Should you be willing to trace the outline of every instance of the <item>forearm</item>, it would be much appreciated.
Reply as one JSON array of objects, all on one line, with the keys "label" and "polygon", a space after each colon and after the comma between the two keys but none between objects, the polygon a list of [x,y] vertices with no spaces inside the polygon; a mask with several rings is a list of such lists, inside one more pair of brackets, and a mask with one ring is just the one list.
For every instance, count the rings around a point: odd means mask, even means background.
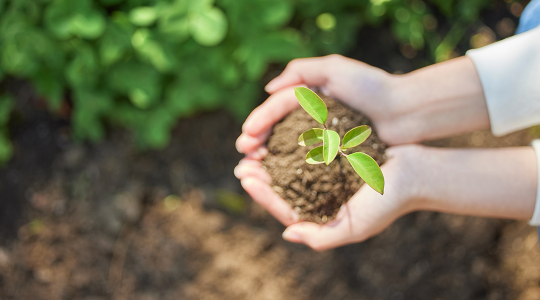
[{"label": "forearm", "polygon": [[468,215],[526,220],[532,217],[536,200],[537,186],[537,170],[536,155],[532,147],[517,147],[513,148],[487,149],[455,149],[423,148],[421,158],[418,162],[412,175],[416,177],[416,195],[413,201],[416,210],[427,210]]},{"label": "forearm", "polygon": [[399,130],[401,143],[414,142],[450,136],[474,130],[485,129],[490,127],[488,112],[481,83],[472,61],[466,57],[461,57],[443,63],[435,64],[404,75],[394,75],[394,87],[392,95],[393,103],[393,118],[389,126],[393,126]]}]

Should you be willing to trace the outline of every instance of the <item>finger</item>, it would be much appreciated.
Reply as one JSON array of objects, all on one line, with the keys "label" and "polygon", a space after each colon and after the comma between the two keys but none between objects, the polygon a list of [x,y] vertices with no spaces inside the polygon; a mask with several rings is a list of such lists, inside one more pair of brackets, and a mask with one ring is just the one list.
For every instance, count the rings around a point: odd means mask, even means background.
[{"label": "finger", "polygon": [[[269,137],[272,131],[272,127],[267,129],[257,136],[253,136],[246,133],[242,133],[238,138],[236,142],[236,147],[238,152],[247,154],[258,150],[265,144]],[[260,153],[263,157],[267,154]]]},{"label": "finger", "polygon": [[244,133],[246,133],[250,136],[266,140],[270,134],[273,126],[293,110],[299,107],[299,104],[295,96],[294,89],[292,88],[288,88],[279,91],[270,96],[267,100],[253,111],[248,117],[242,127]]},{"label": "finger", "polygon": [[260,147],[255,150],[247,153],[246,154],[246,158],[249,159],[256,160],[260,161],[265,158],[268,153],[268,151],[266,147]]},{"label": "finger", "polygon": [[344,57],[337,55],[329,55],[329,56],[310,58],[304,58],[292,60],[281,74],[268,83],[265,89],[268,93],[273,93],[281,89],[289,86],[303,84],[311,86],[320,86],[325,85],[329,77],[329,67]]},{"label": "finger", "polygon": [[308,222],[302,222],[291,225],[283,232],[283,238],[288,241],[296,243],[302,243],[307,245],[317,251],[322,251],[330,249],[350,243],[353,239],[353,232],[350,220],[350,213],[348,213],[346,206],[343,206],[340,211],[336,220],[324,225]]},{"label": "finger", "polygon": [[246,164],[250,164],[250,165],[262,167],[262,163],[258,160],[246,157],[244,158],[243,158],[239,161],[239,165]]},{"label": "finger", "polygon": [[239,179],[242,179],[248,177],[255,177],[259,179],[268,184],[269,184],[273,181],[272,180],[269,174],[263,169],[261,164],[259,163],[258,165],[253,163],[242,163],[235,167],[234,172],[235,176]]},{"label": "finger", "polygon": [[255,177],[252,176],[246,177],[241,180],[241,184],[246,191],[251,196],[253,200],[259,204],[279,221],[286,226],[288,226],[298,221],[299,217],[297,213],[281,198],[273,191],[269,184]]}]

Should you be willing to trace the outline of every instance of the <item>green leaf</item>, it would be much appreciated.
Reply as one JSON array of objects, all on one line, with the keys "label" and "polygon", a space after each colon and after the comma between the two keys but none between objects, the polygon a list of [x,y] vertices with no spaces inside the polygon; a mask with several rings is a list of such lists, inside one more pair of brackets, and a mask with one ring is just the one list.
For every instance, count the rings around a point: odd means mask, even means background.
[{"label": "green leaf", "polygon": [[222,10],[216,7],[209,7],[208,9],[200,10],[192,10],[189,15],[189,29],[194,41],[203,46],[217,46],[225,38],[228,28],[228,24],[226,16]]},{"label": "green leaf", "polygon": [[367,125],[361,125],[363,126],[359,126],[352,129],[346,133],[343,139],[343,144],[342,149],[345,149],[354,147],[359,145],[365,141],[370,135],[372,131],[372,129]]},{"label": "green leaf", "polygon": [[337,154],[339,149],[340,138],[337,132],[330,130],[324,130],[323,133],[323,152],[324,162],[328,165],[333,161]]},{"label": "green leaf", "polygon": [[158,29],[161,34],[171,42],[176,43],[180,43],[185,41],[190,36],[189,29],[189,19],[184,11],[186,9],[177,5],[170,7],[171,12],[167,11],[163,17],[158,20]]},{"label": "green leaf", "polygon": [[71,25],[71,32],[78,36],[82,38],[93,39],[98,37],[102,35],[105,30],[106,26],[106,22],[104,17],[99,12],[95,11],[90,11],[83,14],[81,13],[74,16],[71,20],[70,27]]},{"label": "green leaf", "polygon": [[323,129],[314,128],[307,131],[301,134],[298,140],[298,144],[301,146],[309,146],[323,142]]},{"label": "green leaf", "polygon": [[153,7],[149,7],[141,6],[142,7],[137,7],[131,10],[129,14],[129,19],[131,23],[137,26],[149,26],[153,24],[157,18],[157,14],[155,9]]},{"label": "green leaf", "polygon": [[323,152],[323,146],[319,146],[309,151],[306,156],[306,159],[305,159],[308,164],[320,164],[324,163]]},{"label": "green leaf", "polygon": [[2,166],[9,161],[13,154],[13,147],[9,138],[5,132],[1,131],[0,132],[0,166]]},{"label": "green leaf", "polygon": [[0,128],[2,128],[8,121],[12,110],[15,103],[15,101],[12,96],[6,95],[1,95],[0,93]]},{"label": "green leaf", "polygon": [[360,152],[356,152],[346,156],[348,160],[351,164],[354,169],[363,180],[371,187],[382,195],[384,191],[384,178],[381,170],[378,165],[376,161],[368,155]]},{"label": "green leaf", "polygon": [[322,99],[315,93],[309,89],[304,87],[297,87],[293,90],[295,90],[295,94],[300,104],[308,114],[310,114],[318,123],[325,124],[328,114],[326,106]]}]

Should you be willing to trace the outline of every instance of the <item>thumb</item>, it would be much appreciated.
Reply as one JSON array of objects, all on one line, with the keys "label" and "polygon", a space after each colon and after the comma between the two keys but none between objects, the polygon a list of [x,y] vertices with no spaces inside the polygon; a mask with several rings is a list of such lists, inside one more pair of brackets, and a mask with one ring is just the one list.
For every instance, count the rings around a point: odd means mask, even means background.
[{"label": "thumb", "polygon": [[322,225],[310,222],[302,222],[291,225],[283,232],[283,238],[289,242],[305,244],[316,251],[323,251],[350,243],[353,241],[353,230],[348,211],[347,206],[345,205],[341,208],[335,221]]},{"label": "thumb", "polygon": [[271,94],[285,87],[302,84],[310,86],[324,86],[330,77],[329,70],[344,57],[337,55],[328,55],[330,56],[296,59],[291,61],[280,75],[269,82],[265,88],[266,91]]}]

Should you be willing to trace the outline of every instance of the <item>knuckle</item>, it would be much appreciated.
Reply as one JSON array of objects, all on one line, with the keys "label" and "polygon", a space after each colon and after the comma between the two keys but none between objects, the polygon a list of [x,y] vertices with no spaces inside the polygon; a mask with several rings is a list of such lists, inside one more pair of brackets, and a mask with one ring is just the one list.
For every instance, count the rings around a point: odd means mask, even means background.
[{"label": "knuckle", "polygon": [[333,62],[340,61],[344,59],[344,56],[337,54],[329,54],[331,55],[326,56],[328,60],[333,61]]},{"label": "knuckle", "polygon": [[300,64],[301,60],[299,59],[295,59],[291,60],[287,65],[286,68],[291,69],[291,68],[295,68]]}]

